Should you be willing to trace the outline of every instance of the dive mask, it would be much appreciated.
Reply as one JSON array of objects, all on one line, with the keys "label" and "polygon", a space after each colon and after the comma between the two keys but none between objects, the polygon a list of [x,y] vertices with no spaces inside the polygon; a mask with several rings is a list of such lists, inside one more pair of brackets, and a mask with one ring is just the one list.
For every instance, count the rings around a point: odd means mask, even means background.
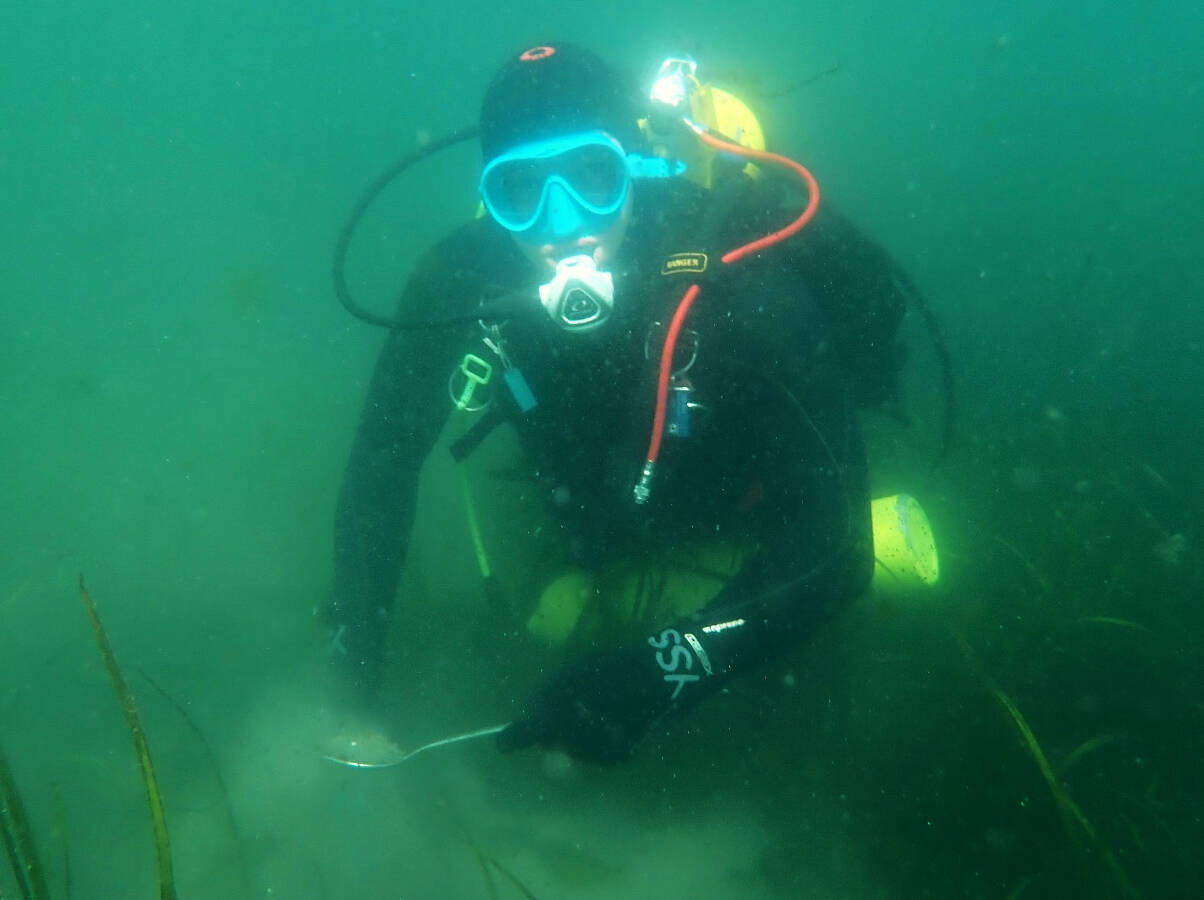
[{"label": "dive mask", "polygon": [[480,191],[484,205],[492,217],[507,230],[522,234],[525,240],[553,243],[604,228],[621,210],[627,198],[632,178],[670,177],[684,171],[683,163],[626,153],[616,139],[601,131],[588,131],[521,145],[488,161],[480,178]]}]

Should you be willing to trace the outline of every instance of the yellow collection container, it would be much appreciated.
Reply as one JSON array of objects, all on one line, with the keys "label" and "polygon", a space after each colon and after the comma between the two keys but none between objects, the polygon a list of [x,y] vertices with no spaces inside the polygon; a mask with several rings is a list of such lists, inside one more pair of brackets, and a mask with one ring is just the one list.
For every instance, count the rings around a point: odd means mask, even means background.
[{"label": "yellow collection container", "polygon": [[872,500],[871,507],[875,562],[873,585],[875,591],[885,594],[898,594],[933,586],[939,579],[939,559],[931,527],[925,513],[917,500],[909,495],[901,494]]}]

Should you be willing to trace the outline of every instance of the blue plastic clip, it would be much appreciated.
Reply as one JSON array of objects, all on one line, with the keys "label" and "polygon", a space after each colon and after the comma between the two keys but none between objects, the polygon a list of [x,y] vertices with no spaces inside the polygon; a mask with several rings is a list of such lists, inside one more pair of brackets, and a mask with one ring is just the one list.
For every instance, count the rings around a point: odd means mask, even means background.
[{"label": "blue plastic clip", "polygon": [[525,414],[536,407],[538,403],[529,385],[519,369],[511,367],[505,370],[503,374],[504,380],[520,411]]},{"label": "blue plastic clip", "polygon": [[686,438],[690,436],[690,413],[691,403],[690,396],[694,391],[687,383],[680,383],[672,386],[668,401],[666,432],[670,436]]}]

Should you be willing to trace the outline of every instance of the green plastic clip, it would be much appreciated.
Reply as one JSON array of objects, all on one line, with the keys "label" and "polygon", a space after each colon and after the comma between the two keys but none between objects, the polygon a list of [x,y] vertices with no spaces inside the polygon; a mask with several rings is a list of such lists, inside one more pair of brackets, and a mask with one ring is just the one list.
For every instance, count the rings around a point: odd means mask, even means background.
[{"label": "green plastic clip", "polygon": [[489,362],[469,352],[464,358],[460,366],[460,370],[467,380],[456,402],[456,409],[461,410],[466,410],[470,408],[477,387],[486,385],[491,380],[493,368]]}]

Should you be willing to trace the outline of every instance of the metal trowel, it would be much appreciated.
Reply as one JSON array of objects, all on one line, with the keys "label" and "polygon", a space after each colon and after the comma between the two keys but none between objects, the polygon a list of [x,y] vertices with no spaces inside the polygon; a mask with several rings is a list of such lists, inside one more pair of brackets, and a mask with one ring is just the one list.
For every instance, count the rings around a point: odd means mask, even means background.
[{"label": "metal trowel", "polygon": [[368,769],[389,768],[400,764],[425,751],[496,734],[506,728],[508,722],[437,740],[408,751],[402,749],[382,732],[375,730],[353,734],[340,734],[322,752],[323,758],[337,764],[355,768]]}]

